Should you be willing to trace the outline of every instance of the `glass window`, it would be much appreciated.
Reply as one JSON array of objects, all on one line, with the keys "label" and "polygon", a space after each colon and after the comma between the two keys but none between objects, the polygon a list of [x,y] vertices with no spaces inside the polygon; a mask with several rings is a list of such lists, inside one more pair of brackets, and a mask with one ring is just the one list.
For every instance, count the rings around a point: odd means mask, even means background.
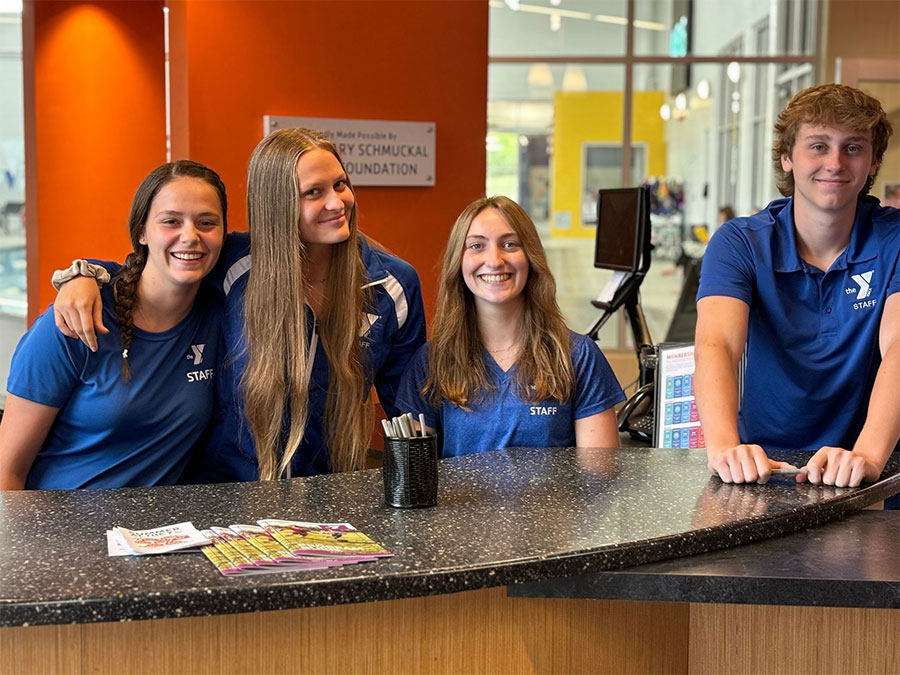
[{"label": "glass window", "polygon": [[[575,38],[565,22],[555,28],[545,18],[552,7],[627,16],[628,3],[585,3],[533,0],[523,19],[523,3],[491,1],[487,158],[489,194],[504,193],[520,201],[536,222],[558,283],[560,305],[573,331],[586,331],[600,314],[590,303],[612,273],[592,268],[597,189],[647,183],[652,194],[653,262],[642,286],[641,302],[654,341],[663,341],[671,334],[673,314],[682,292],[682,276],[691,259],[701,256],[707,239],[717,226],[719,207],[730,205],[738,215],[750,213],[777,197],[770,157],[771,131],[775,116],[795,91],[812,84],[817,3],[810,0],[729,0],[726,13],[720,0],[634,0],[633,53],[628,53],[623,31],[607,44],[591,46]],[[598,340],[605,349],[630,350],[630,331],[620,318],[607,323]]]},{"label": "glass window", "polygon": [[549,0],[490,0],[489,51],[490,56],[573,55],[587,56],[620,55],[625,51],[626,23],[626,0],[567,0],[556,2]]},{"label": "glass window", "polygon": [[813,55],[815,48],[815,34],[818,4],[815,0],[776,0],[769,2],[746,0],[728,0],[727,4],[719,0],[635,0],[634,54],[638,56],[666,56],[677,58],[688,56],[720,56],[737,37],[754,33],[761,22],[770,27],[777,39],[765,42],[756,53],[763,56],[789,55],[796,56]]},{"label": "glass window", "polygon": [[[26,320],[25,229],[25,186],[23,81],[21,3],[0,2],[0,376],[5,385],[11,357],[20,336],[24,333]],[[0,408],[5,402],[5,391],[0,389]]]},{"label": "glass window", "polygon": [[[588,64],[500,64],[489,65],[489,94],[487,152],[487,194],[504,194],[517,200],[531,215],[543,240],[558,287],[558,300],[569,325],[576,331],[585,332],[600,314],[589,302],[599,293],[611,273],[593,268],[595,192],[601,187],[621,187],[623,97],[624,67]],[[619,341],[615,319],[605,326],[600,344],[615,346]],[[635,180],[644,174],[640,147],[632,155]]]}]

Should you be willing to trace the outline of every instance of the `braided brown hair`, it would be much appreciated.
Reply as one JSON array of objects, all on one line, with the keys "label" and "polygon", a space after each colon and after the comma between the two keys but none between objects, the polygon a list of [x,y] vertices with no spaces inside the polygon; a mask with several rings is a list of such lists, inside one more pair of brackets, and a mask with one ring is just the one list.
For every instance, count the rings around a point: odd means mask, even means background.
[{"label": "braided brown hair", "polygon": [[218,174],[202,164],[188,160],[178,160],[158,167],[148,174],[138,188],[133,199],[129,216],[129,233],[133,250],[127,257],[124,265],[115,283],[115,310],[120,326],[123,348],[122,375],[126,382],[130,380],[131,373],[128,361],[128,355],[134,331],[133,311],[137,303],[137,286],[147,260],[148,248],[139,241],[143,235],[153,200],[162,188],[174,179],[184,177],[201,179],[214,188],[218,194],[222,211],[223,227],[227,232],[227,198],[225,186]]}]

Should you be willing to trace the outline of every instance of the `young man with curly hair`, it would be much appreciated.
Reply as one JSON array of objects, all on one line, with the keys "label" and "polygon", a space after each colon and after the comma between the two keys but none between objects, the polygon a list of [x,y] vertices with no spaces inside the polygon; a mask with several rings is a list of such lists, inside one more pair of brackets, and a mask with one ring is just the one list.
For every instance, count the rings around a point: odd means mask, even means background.
[{"label": "young man with curly hair", "polygon": [[[704,258],[698,296],[695,388],[711,468],[727,483],[767,482],[772,469],[789,466],[768,457],[782,449],[816,450],[798,480],[840,486],[857,486],[863,481],[877,481],[900,435],[900,210],[884,207],[868,193],[879,169],[892,129],[879,102],[861,91],[844,85],[829,84],[800,91],[782,111],[775,126],[773,157],[779,190],[785,196],[751,217],[732,219],[717,231]],[[736,370],[746,347],[747,359],[743,393],[739,402]]]}]

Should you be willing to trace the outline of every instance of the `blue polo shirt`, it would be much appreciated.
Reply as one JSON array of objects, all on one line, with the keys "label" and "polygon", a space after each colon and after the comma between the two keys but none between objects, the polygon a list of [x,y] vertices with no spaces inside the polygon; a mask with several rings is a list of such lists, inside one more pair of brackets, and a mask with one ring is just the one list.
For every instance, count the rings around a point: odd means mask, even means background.
[{"label": "blue polo shirt", "polygon": [[749,304],[747,363],[738,420],[740,441],[756,443],[767,449],[816,449],[825,445],[852,448],[866,418],[869,398],[881,359],[878,338],[884,303],[889,295],[900,292],[900,210],[880,206],[878,200],[870,196],[859,200],[849,245],[825,273],[800,258],[795,241],[791,199],[779,199],[752,217],[734,219],[723,225],[712,238],[704,258],[697,298],[728,295]]},{"label": "blue polo shirt", "polygon": [[516,364],[504,372],[485,349],[482,353],[493,389],[467,410],[443,400],[437,407],[420,392],[428,376],[428,354],[430,343],[422,347],[413,358],[404,374],[397,398],[397,406],[404,411],[424,414],[427,426],[436,429],[442,444],[442,457],[458,456],[517,446],[556,447],[570,447],[575,445],[574,421],[605,411],[625,399],[624,395],[607,361],[596,344],[584,335],[570,333],[571,341],[570,349],[575,373],[575,391],[571,400],[561,402],[554,399],[547,399],[537,404],[522,400],[518,393]]}]

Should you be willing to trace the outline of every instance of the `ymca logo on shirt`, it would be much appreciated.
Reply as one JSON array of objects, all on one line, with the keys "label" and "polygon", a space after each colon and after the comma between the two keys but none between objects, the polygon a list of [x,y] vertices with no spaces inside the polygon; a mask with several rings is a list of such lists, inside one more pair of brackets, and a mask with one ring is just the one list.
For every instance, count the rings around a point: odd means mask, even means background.
[{"label": "ymca logo on shirt", "polygon": [[[197,382],[212,379],[214,372],[212,368],[189,371],[186,374],[188,382]],[[191,351],[186,356],[187,359],[192,360],[192,365],[197,366],[203,364],[203,354],[205,347],[205,342],[200,344],[194,344],[190,346]]]},{"label": "ymca logo on shirt", "polygon": [[380,315],[369,313],[364,313],[361,324],[360,331],[360,337],[363,348],[371,348],[372,340],[369,335],[376,322],[380,319]]},{"label": "ymca logo on shirt", "polygon": [[193,365],[198,365],[202,364],[203,358],[203,351],[205,347],[205,343],[201,344],[191,345],[191,352],[186,358],[193,358]]},{"label": "ymca logo on shirt", "polygon": [[858,284],[858,288],[847,287],[844,294],[851,295],[856,292],[856,302],[853,303],[853,309],[856,310],[874,307],[877,303],[877,298],[868,299],[872,291],[871,287],[874,270],[871,270],[858,274],[851,275],[852,280]]}]

